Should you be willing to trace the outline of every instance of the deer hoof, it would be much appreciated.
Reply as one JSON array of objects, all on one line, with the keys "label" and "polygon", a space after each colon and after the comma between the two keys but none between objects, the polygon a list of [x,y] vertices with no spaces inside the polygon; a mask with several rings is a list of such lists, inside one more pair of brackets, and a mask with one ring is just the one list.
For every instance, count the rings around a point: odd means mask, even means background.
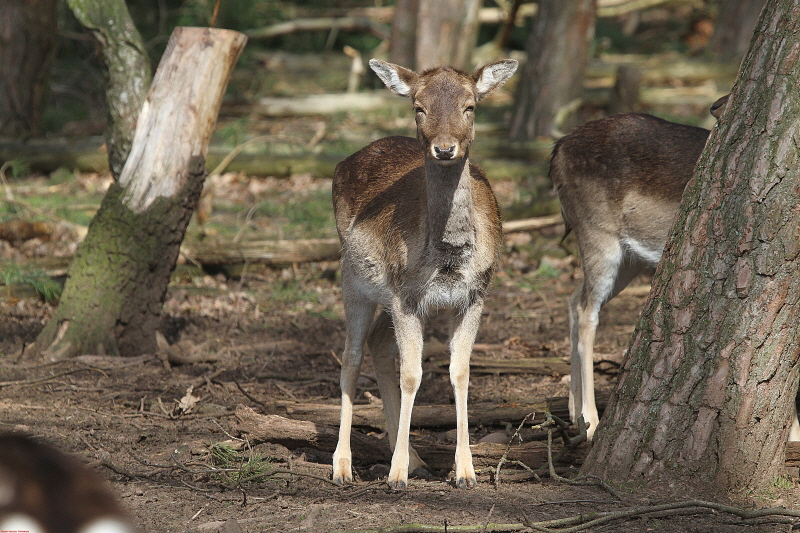
[{"label": "deer hoof", "polygon": [[407,482],[402,480],[397,480],[399,481],[387,481],[388,484],[390,489],[394,491],[403,491],[407,489]]},{"label": "deer hoof", "polygon": [[460,489],[470,489],[474,488],[477,484],[477,479],[474,477],[465,477],[456,479],[455,486]]}]

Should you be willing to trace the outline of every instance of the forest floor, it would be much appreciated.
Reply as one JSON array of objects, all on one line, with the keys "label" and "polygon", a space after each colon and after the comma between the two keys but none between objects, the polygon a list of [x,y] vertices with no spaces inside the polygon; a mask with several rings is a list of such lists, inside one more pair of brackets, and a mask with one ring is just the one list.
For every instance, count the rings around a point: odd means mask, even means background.
[{"label": "forest floor", "polygon": [[[339,360],[345,333],[337,262],[300,264],[281,269],[251,266],[240,279],[178,269],[164,305],[163,334],[192,362],[170,364],[161,353],[128,359],[97,355],[52,363],[17,358],[21,349],[34,338],[52,313],[52,306],[8,288],[0,303],[0,430],[28,432],[80,457],[107,478],[142,532],[429,531],[533,531],[527,524],[593,513],[624,511],[695,498],[695,494],[670,486],[578,485],[552,479],[544,471],[540,480],[516,465],[504,465],[499,483],[490,466],[478,466],[479,486],[466,492],[448,483],[449,468],[435,469],[431,480],[412,479],[407,491],[393,492],[385,485],[386,463],[364,462],[355,454],[358,482],[342,488],[330,484],[331,447],[248,443],[235,409],[242,404],[262,414],[279,412],[278,405],[311,403],[335,406],[339,400]],[[581,279],[577,260],[558,245],[564,227],[554,227],[531,234],[509,234],[501,268],[488,297],[474,355],[494,361],[524,362],[547,356],[569,361],[567,299]],[[598,390],[609,392],[647,293],[647,280],[639,280],[604,308],[596,345],[596,381]],[[469,404],[518,405],[568,395],[568,377],[562,371],[541,375],[519,371],[486,373],[475,367],[470,381]],[[733,515],[694,508],[691,515],[637,514],[592,527],[588,530],[630,532],[651,531],[694,532],[789,531],[790,525],[741,526]],[[434,350],[427,358],[416,405],[449,405],[453,399],[451,387]],[[800,508],[800,491],[794,479],[779,479],[770,493],[741,495],[736,505]],[[21,255],[54,253],[70,247],[68,231],[52,242],[35,242],[2,248],[4,261]],[[470,428],[472,444],[488,440],[506,442],[521,420],[498,420]],[[452,448],[454,437],[450,420],[440,428],[413,428],[412,444]],[[226,194],[244,197],[266,187],[263,179],[228,179]],[[304,177],[268,186],[312,190],[328,188],[330,181]],[[366,393],[378,394],[368,357],[359,382],[359,402],[368,403]],[[442,324],[434,319],[427,333],[439,342],[447,338]],[[264,457],[259,477],[246,481],[253,457]],[[221,458],[225,441],[244,443],[243,451]],[[576,473],[587,446],[562,467]],[[498,182],[494,186],[503,202],[513,184]],[[381,438],[379,427],[358,429]],[[521,434],[537,439],[528,422]],[[338,410],[333,409],[329,425],[337,427]],[[718,501],[732,504],[728,496],[720,495]]]}]

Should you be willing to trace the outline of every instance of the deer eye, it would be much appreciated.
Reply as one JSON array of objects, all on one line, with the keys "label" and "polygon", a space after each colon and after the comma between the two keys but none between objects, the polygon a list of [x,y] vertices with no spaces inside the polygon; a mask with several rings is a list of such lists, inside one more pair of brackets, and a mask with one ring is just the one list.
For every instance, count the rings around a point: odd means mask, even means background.
[{"label": "deer eye", "polygon": [[420,106],[414,106],[414,112],[418,114],[424,114],[425,112],[425,110]]},{"label": "deer eye", "polygon": [[474,105],[470,105],[465,108],[465,113],[470,113],[475,111],[475,107]]}]

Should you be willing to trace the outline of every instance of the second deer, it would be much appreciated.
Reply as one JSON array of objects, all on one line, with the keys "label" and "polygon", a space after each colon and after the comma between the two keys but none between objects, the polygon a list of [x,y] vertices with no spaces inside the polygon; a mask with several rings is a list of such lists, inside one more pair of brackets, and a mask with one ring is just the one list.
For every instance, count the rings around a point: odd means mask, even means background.
[{"label": "second deer", "polygon": [[[599,421],[595,400],[593,370],[593,346],[601,308],[622,290],[640,273],[653,271],[659,262],[687,183],[709,135],[709,130],[670,122],[646,114],[622,114],[587,123],[555,143],[551,162],[550,175],[559,197],[566,229],[575,233],[582,261],[584,277],[582,284],[571,296],[569,317],[571,354],[571,372],[569,410],[574,422],[582,415],[587,425],[587,436],[591,441]],[[727,95],[711,106],[712,114],[719,119],[727,104]]]},{"label": "second deer", "polygon": [[[369,64],[389,89],[412,100],[416,115],[417,139],[396,136],[377,140],[339,163],[333,178],[333,199],[337,228],[342,245],[341,260],[343,296],[347,329],[341,376],[342,401],[339,440],[333,459],[333,480],[340,484],[352,481],[352,461],[350,441],[354,396],[366,339],[372,357],[386,417],[389,440],[393,453],[387,484],[394,489],[405,489],[409,472],[426,467],[409,443],[411,412],[422,375],[423,330],[426,317],[440,310],[451,313],[450,377],[454,390],[457,420],[457,442],[455,460],[455,485],[467,489],[477,484],[469,446],[467,419],[467,391],[471,350],[479,324],[484,299],[502,247],[502,232],[496,199],[482,170],[469,163],[469,150],[474,137],[474,113],[476,102],[503,85],[518,68],[515,60],[496,61],[467,74],[443,66],[419,74],[399,66],[373,59]],[[386,309],[375,319],[378,304]],[[399,355],[399,382],[395,364]]]}]

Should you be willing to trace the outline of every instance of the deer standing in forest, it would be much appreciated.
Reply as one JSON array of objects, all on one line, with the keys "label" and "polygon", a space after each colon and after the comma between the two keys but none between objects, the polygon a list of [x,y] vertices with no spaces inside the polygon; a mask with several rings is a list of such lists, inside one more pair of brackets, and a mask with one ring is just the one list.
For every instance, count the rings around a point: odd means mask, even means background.
[{"label": "deer standing in forest", "polygon": [[[569,401],[570,416],[575,423],[582,416],[587,425],[587,436],[591,441],[599,421],[594,395],[593,346],[601,308],[641,273],[654,271],[661,257],[679,207],[685,186],[692,176],[694,167],[710,133],[707,129],[669,122],[650,115],[632,113],[616,115],[588,123],[556,142],[551,159],[550,176],[558,194],[567,233],[574,231],[578,242],[584,275],[582,283],[570,298],[569,313],[571,356],[571,375]],[[728,95],[712,104],[711,113],[719,119],[726,106]]]},{"label": "deer standing in forest", "polygon": [[[333,457],[333,480],[339,484],[353,481],[350,444],[353,404],[366,339],[372,357],[387,423],[389,441],[393,454],[387,482],[392,489],[406,489],[409,470],[424,475],[426,466],[408,442],[413,402],[421,380],[424,323],[427,316],[443,309],[451,314],[450,351],[450,378],[454,389],[457,423],[457,442],[455,458],[455,486],[469,489],[477,483],[470,453],[467,416],[467,395],[470,356],[488,286],[497,265],[502,245],[502,231],[497,201],[483,172],[469,161],[469,149],[474,137],[474,111],[477,102],[504,84],[517,69],[517,60],[501,60],[483,66],[470,75],[443,66],[419,73],[372,58],[369,65],[390,90],[412,100],[416,116],[417,139],[397,136],[377,140],[339,163],[333,177],[333,202],[338,233],[341,241],[342,288],[347,328],[341,375],[342,404],[338,445]],[[375,311],[380,304],[385,309],[375,318]],[[399,381],[394,358],[399,357]]]},{"label": "deer standing in forest", "polygon": [[77,460],[40,441],[26,436],[4,433],[0,438],[0,531],[27,531],[31,533],[134,533],[134,529],[103,480],[95,473]]}]

